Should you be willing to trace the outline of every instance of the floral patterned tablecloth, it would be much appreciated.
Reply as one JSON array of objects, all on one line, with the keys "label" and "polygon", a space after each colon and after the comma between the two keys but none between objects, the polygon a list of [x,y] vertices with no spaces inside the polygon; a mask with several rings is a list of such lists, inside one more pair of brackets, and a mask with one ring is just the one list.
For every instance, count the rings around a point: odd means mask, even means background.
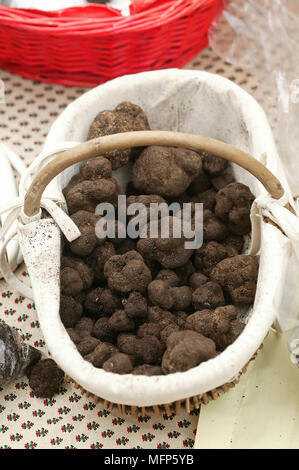
[{"label": "floral patterned tablecloth", "polygon": [[[31,390],[25,377],[0,390],[0,449],[24,449],[42,448],[84,449],[117,448],[180,449],[193,447],[199,411],[194,410],[187,414],[184,410],[179,416],[163,414],[158,418],[150,409],[145,414],[134,417],[128,414],[122,415],[116,405],[112,410],[104,408],[103,402],[96,403],[92,397],[87,397],[72,383],[64,383],[56,396],[52,399],[38,399]],[[0,70],[0,78],[5,84],[5,103],[0,104],[0,139],[17,152],[28,165],[41,149],[45,137],[53,121],[68,104],[87,90],[83,88],[70,88],[30,81]],[[5,282],[0,281],[0,318],[19,330],[24,340],[38,348],[46,355],[48,354],[37,317],[34,303],[8,287]],[[186,67],[206,70],[224,75],[250,91],[256,88],[255,79],[249,73],[222,62],[208,47]],[[29,277],[23,265],[18,274],[24,279]]]}]

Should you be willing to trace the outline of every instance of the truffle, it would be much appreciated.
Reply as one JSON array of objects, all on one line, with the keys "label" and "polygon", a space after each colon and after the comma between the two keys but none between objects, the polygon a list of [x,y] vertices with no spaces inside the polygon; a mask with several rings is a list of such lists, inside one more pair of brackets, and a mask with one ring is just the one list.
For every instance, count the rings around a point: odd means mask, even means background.
[{"label": "truffle", "polygon": [[81,340],[77,346],[77,348],[79,352],[82,356],[86,356],[88,354],[92,353],[96,347],[100,344],[100,341],[97,339],[91,336],[90,337],[86,337]]},{"label": "truffle", "polygon": [[89,292],[87,296],[84,304],[87,311],[97,316],[107,316],[112,314],[121,307],[121,302],[118,296],[114,292],[109,289],[99,287]]},{"label": "truffle", "polygon": [[81,317],[83,312],[83,309],[81,304],[73,298],[69,296],[61,295],[60,302],[60,317],[62,322],[66,328],[70,328],[74,327]]},{"label": "truffle", "polygon": [[203,210],[203,236],[204,242],[213,241],[220,241],[224,239],[228,234],[228,228],[212,211],[208,210]]},{"label": "truffle", "polygon": [[67,331],[73,343],[77,344],[81,341],[81,337],[80,336],[74,328],[67,328]]},{"label": "truffle", "polygon": [[157,306],[153,306],[148,308],[148,314],[147,321],[150,322],[157,323],[160,325],[161,329],[170,324],[172,324],[176,323],[176,316],[170,312],[166,310],[164,310]]},{"label": "truffle", "polygon": [[196,289],[192,295],[192,301],[194,309],[198,310],[205,309],[213,309],[220,306],[223,306],[225,303],[224,295],[221,287],[219,283],[215,282],[209,281]]},{"label": "truffle", "polygon": [[211,179],[212,184],[215,190],[218,191],[223,188],[229,184],[234,182],[235,181],[234,176],[230,173],[227,172],[227,173],[222,174]]},{"label": "truffle", "polygon": [[147,335],[158,337],[156,338],[160,339],[160,335],[161,327],[158,323],[143,323],[143,324],[139,326],[137,334],[138,337],[142,338],[145,336],[149,336]]},{"label": "truffle", "polygon": [[207,173],[202,169],[199,174],[191,183],[187,190],[188,194],[192,196],[206,191],[211,188],[211,182],[209,177]]},{"label": "truffle", "polygon": [[201,203],[204,205],[204,209],[209,210],[213,210],[215,206],[216,202],[216,192],[212,189],[211,189],[206,190],[206,191],[194,194],[190,199],[189,202],[197,203]]},{"label": "truffle", "polygon": [[248,304],[253,302],[255,297],[257,279],[258,275],[258,263],[256,257],[248,255],[237,255],[237,256],[225,259],[218,263],[211,273],[210,278],[214,281],[220,284],[225,291],[228,292],[234,304]]},{"label": "truffle", "polygon": [[254,200],[254,196],[248,187],[241,183],[236,182],[228,185],[219,191],[216,196],[215,214],[229,226],[231,233],[238,235],[243,235],[249,233],[251,229],[250,214],[251,206]]},{"label": "truffle", "polygon": [[134,321],[130,318],[124,310],[116,310],[109,319],[108,322],[109,327],[114,331],[119,332],[125,332],[134,330],[135,326],[135,325]]},{"label": "truffle", "polygon": [[164,349],[161,343],[158,338],[152,335],[148,335],[140,338],[132,334],[127,334],[123,333],[119,335],[118,334],[117,345],[120,351],[128,355],[132,358],[135,363],[157,364],[161,359]]},{"label": "truffle", "polygon": [[162,359],[162,369],[164,373],[184,372],[198,365],[202,362],[215,357],[216,353],[216,349],[214,341],[192,330],[176,331],[170,335],[167,340],[167,348]]},{"label": "truffle", "polygon": [[165,282],[171,287],[178,287],[180,284],[180,279],[178,275],[177,275],[175,271],[167,269],[163,269],[157,274],[156,279],[157,280],[163,281]]},{"label": "truffle", "polygon": [[176,268],[175,271],[180,280],[180,284],[182,285],[186,285],[189,284],[190,278],[191,276],[196,270],[193,264],[189,259],[186,263],[181,266]]},{"label": "truffle", "polygon": [[190,277],[190,284],[193,289],[197,289],[197,288],[202,286],[203,285],[207,282],[208,282],[208,277],[203,274],[199,272],[194,272]]},{"label": "truffle", "polygon": [[[129,102],[122,102],[113,111],[107,110],[100,112],[96,117],[90,127],[88,135],[88,140],[102,136],[125,132],[145,130],[149,130],[150,128],[146,115],[140,107]],[[140,153],[140,149],[124,149],[120,150],[116,150],[105,153],[104,156],[111,162],[113,170],[115,170],[122,166],[127,164],[131,159]]]},{"label": "truffle", "polygon": [[16,379],[24,373],[29,373],[33,365],[39,360],[41,356],[40,352],[36,349],[23,342],[17,330],[7,325],[4,321],[0,320],[0,385],[4,385],[12,380]]},{"label": "truffle", "polygon": [[147,364],[143,364],[138,366],[137,366],[133,369],[132,374],[135,375],[141,375],[152,376],[163,375],[163,372],[161,367]]},{"label": "truffle", "polygon": [[129,318],[138,319],[142,319],[146,317],[147,313],[147,301],[146,299],[140,292],[132,291],[127,299],[123,299],[122,302],[125,311]]},{"label": "truffle", "polygon": [[118,349],[112,344],[107,342],[103,342],[98,345],[91,353],[85,356],[85,360],[91,363],[94,367],[99,368],[103,366],[104,362],[108,360],[110,357],[118,352]]},{"label": "truffle", "polygon": [[101,218],[96,215],[86,211],[81,210],[70,216],[79,229],[81,234],[79,238],[69,243],[70,248],[73,254],[82,257],[89,255],[94,249],[98,243],[103,243],[105,239],[101,238],[97,238],[96,233],[96,223]]},{"label": "truffle", "polygon": [[[208,276],[213,268],[221,261],[229,256],[230,250],[226,249],[223,245],[216,241],[212,241],[205,244],[200,248],[196,250],[194,259],[194,263],[197,269],[198,269],[204,274]],[[237,254],[236,250],[233,255]]]},{"label": "truffle", "polygon": [[86,337],[90,337],[93,328],[94,322],[94,320],[88,317],[81,317],[81,318],[77,324],[76,325],[74,329],[77,334],[80,338],[81,340]]},{"label": "truffle", "polygon": [[[162,268],[171,269],[176,268],[185,264],[193,254],[193,249],[186,249],[184,246],[186,240],[184,236],[178,237],[173,237],[176,224],[182,222],[177,218],[171,216],[167,218],[167,226],[169,226],[169,236],[166,236],[161,228],[163,224],[164,218],[156,223],[151,224],[151,230],[157,224],[157,233],[158,237],[156,238],[151,237],[149,224],[137,243],[137,250],[145,257],[159,262],[164,267]],[[169,225],[168,223],[169,218]]]},{"label": "truffle", "polygon": [[76,295],[76,294],[80,293],[83,289],[83,282],[78,272],[74,269],[66,267],[64,267],[63,269],[62,267],[60,274],[60,278],[61,292],[66,296]]},{"label": "truffle", "polygon": [[201,152],[201,154],[203,161],[203,168],[206,173],[211,177],[216,177],[218,176],[226,170],[228,166],[228,161],[224,159],[208,153],[206,152]]},{"label": "truffle", "polygon": [[[215,343],[218,350],[220,350],[220,343],[221,339],[225,334],[229,332],[230,328],[231,318],[231,312],[225,307],[221,307],[214,310],[204,310],[198,311],[187,317],[186,324],[186,328],[197,332],[203,335],[212,339]],[[229,306],[234,310],[234,316],[236,316],[236,312],[233,306]]]},{"label": "truffle", "polygon": [[95,212],[96,206],[102,202],[108,202],[115,204],[119,193],[121,192],[120,188],[117,182],[114,178],[102,178],[95,180],[83,180],[64,193],[66,198],[68,209],[70,214],[74,214],[78,211],[82,210],[91,212]]},{"label": "truffle", "polygon": [[104,270],[104,265],[110,258],[116,254],[114,246],[111,242],[105,241],[103,244],[95,248],[94,250],[86,260],[89,267],[93,270],[95,281],[98,283],[102,283],[105,281]]},{"label": "truffle", "polygon": [[130,292],[134,290],[142,293],[146,291],[146,289],[152,278],[150,270],[146,265],[141,255],[135,251],[130,251],[123,255],[117,255],[113,256],[105,263],[104,270],[105,277],[106,277],[110,288],[123,293]]},{"label": "truffle", "polygon": [[132,174],[132,178],[135,188],[148,194],[156,194],[170,198],[175,198],[184,192],[200,172],[202,167],[201,157],[196,152],[182,148],[170,147],[151,146],[145,149],[133,165]]},{"label": "truffle", "polygon": [[107,317],[100,317],[95,323],[92,330],[92,335],[104,342],[113,342],[115,339],[116,334],[114,329],[111,326]]},{"label": "truffle", "polygon": [[164,281],[154,280],[149,284],[148,289],[148,294],[149,298],[153,305],[156,305],[167,310],[172,308],[176,310],[182,310],[186,309],[190,306],[191,302],[191,296],[192,294],[190,286],[171,287]]},{"label": "truffle", "polygon": [[103,369],[107,372],[110,372],[120,374],[128,374],[132,372],[133,368],[133,366],[130,358],[128,355],[121,353],[117,353],[113,355],[109,358],[109,359],[105,361],[103,365]]},{"label": "truffle", "polygon": [[[145,216],[142,222],[140,223],[146,224],[149,220],[151,214],[151,204],[153,204],[157,205],[156,207],[161,204],[166,204],[166,202],[164,198],[156,194],[147,194],[145,195],[132,195],[127,198],[127,207],[132,206],[130,205],[136,204],[136,209],[138,208],[137,204],[143,204],[141,205],[145,207]],[[129,220],[130,219],[136,214],[133,214],[129,216]]]},{"label": "truffle", "polygon": [[179,331],[180,327],[176,324],[169,324],[162,329],[160,333],[160,338],[162,342],[162,343],[166,345],[168,337],[173,333],[177,331]]}]

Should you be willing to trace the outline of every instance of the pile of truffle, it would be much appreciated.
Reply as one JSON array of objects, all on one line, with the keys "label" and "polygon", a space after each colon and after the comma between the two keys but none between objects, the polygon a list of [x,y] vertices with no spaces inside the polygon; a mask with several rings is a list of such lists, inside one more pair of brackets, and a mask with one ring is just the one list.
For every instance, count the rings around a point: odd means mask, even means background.
[{"label": "pile of truffle", "polygon": [[[244,326],[237,318],[238,307],[250,304],[254,301],[258,271],[258,263],[255,257],[241,254],[245,236],[251,229],[249,213],[254,197],[248,187],[235,181],[225,160],[209,154],[183,149],[154,146],[143,148],[113,151],[83,163],[79,173],[73,177],[64,191],[70,215],[81,231],[81,237],[65,246],[61,270],[61,319],[81,355],[95,367],[119,374],[156,375],[185,371],[219,354],[237,338]],[[148,209],[150,202],[202,202],[204,206],[204,245],[197,250],[185,249],[183,237],[126,239],[120,238],[107,239],[96,237],[95,225],[99,219],[95,214],[95,208],[101,202],[109,202],[116,206],[118,195],[126,191],[127,203],[142,202]],[[119,104],[113,111],[100,112],[90,127],[89,138],[129,131],[150,129],[146,115],[140,107],[128,102]],[[132,162],[132,180],[125,189],[112,177],[112,171]]]}]

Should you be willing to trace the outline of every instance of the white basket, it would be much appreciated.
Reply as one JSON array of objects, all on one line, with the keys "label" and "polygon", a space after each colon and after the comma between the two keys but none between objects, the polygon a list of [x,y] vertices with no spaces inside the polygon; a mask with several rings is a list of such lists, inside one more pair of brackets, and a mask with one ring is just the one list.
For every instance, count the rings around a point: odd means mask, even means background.
[{"label": "white basket", "polygon": [[[218,356],[186,372],[152,377],[114,374],[95,368],[80,355],[61,322],[59,312],[60,231],[50,219],[43,219],[23,226],[20,230],[20,241],[32,284],[39,321],[48,347],[54,359],[64,371],[86,390],[111,402],[135,406],[147,406],[172,402],[209,391],[234,380],[245,365],[258,349],[277,315],[280,301],[286,261],[289,255],[289,240],[273,225],[261,221],[260,264],[256,296],[254,306],[248,313],[248,323],[236,341]],[[288,190],[268,122],[262,109],[253,98],[235,84],[224,78],[206,72],[174,70],[164,70],[122,77],[100,86],[86,93],[67,107],[53,125],[46,140],[45,151],[64,141],[85,141],[91,122],[101,110],[112,109],[122,101],[130,101],[141,106],[147,114],[152,129],[172,130],[205,135],[227,142],[247,152],[266,164]],[[265,193],[265,189],[253,176],[241,168],[233,165],[236,179],[248,185],[256,197]],[[47,195],[61,196],[61,190],[78,170],[78,165],[73,165],[47,187]],[[122,168],[113,175],[121,181],[128,177]]]}]

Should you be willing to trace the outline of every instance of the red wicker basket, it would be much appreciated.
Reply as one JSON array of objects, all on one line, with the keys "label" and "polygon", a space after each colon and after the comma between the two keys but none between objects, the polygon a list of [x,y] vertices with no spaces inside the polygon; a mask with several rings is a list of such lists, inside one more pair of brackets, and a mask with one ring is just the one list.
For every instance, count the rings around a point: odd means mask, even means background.
[{"label": "red wicker basket", "polygon": [[133,73],[149,70],[183,66],[203,48],[207,45],[207,32],[212,21],[219,12],[222,2],[216,0],[133,0],[131,6],[131,15],[124,18],[118,10],[99,4],[48,12],[36,10],[26,10],[0,7],[0,67],[32,79],[69,85],[95,85],[124,74]]}]

